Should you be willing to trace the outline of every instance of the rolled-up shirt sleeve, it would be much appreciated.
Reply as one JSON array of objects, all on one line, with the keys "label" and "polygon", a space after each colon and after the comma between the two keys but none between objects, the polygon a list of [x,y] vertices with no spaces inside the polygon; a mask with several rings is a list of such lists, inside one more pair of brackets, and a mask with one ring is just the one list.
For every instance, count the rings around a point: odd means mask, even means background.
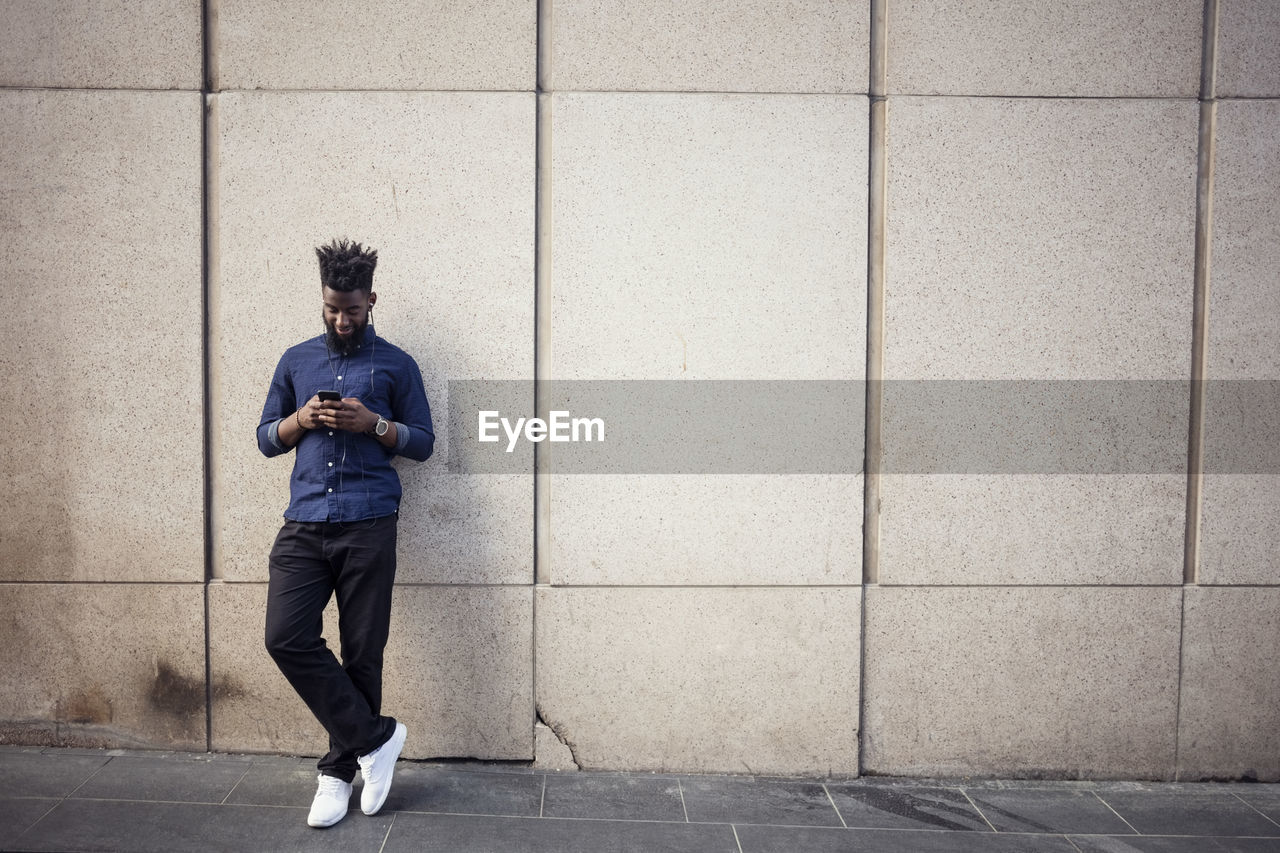
[{"label": "rolled-up shirt sleeve", "polygon": [[411,436],[411,431],[406,425],[399,422],[393,422],[396,427],[396,444],[392,451],[396,454],[402,454],[409,443]]},{"label": "rolled-up shirt sleeve", "polygon": [[412,358],[406,356],[401,374],[402,380],[397,383],[392,403],[393,407],[392,419],[397,423],[397,441],[393,451],[397,454],[421,463],[432,455],[434,444],[434,436],[431,413],[419,368]]},{"label": "rolled-up shirt sleeve", "polygon": [[285,419],[281,419],[270,423],[268,431],[268,439],[279,451],[284,452],[288,449],[280,439],[278,434],[280,426]]},{"label": "rolled-up shirt sleeve", "polygon": [[267,457],[274,457],[292,449],[284,445],[278,437],[279,422],[296,411],[296,401],[289,372],[282,357],[275,371],[257,430],[257,440],[260,451]]}]

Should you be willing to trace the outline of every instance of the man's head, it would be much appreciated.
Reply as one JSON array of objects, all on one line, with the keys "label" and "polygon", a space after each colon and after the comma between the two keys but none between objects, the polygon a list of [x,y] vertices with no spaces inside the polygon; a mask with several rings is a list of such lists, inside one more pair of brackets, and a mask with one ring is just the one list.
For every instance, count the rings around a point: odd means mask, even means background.
[{"label": "man's head", "polygon": [[370,249],[366,250],[361,244],[342,239],[316,248],[319,261],[323,304],[323,317],[328,345],[334,351],[344,355],[350,354],[363,339],[369,320],[369,312],[376,300],[376,295],[372,290],[372,280],[377,261],[377,251]]}]

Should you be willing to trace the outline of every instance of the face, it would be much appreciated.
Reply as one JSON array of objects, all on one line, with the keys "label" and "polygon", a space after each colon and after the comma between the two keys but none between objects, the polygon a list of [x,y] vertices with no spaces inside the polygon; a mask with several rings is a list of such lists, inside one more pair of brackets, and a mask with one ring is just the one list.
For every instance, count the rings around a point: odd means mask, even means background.
[{"label": "face", "polygon": [[350,354],[363,339],[369,318],[369,310],[376,300],[376,294],[358,290],[347,292],[333,290],[322,286],[323,318],[326,329],[326,335],[330,348],[343,355]]}]

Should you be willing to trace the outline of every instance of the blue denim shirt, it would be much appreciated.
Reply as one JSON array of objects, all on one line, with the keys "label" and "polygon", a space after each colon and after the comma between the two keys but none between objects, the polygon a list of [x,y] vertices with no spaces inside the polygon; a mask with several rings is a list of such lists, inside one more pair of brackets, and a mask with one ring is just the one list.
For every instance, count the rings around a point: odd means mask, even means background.
[{"label": "blue denim shirt", "polygon": [[337,390],[343,397],[357,397],[368,409],[396,423],[397,441],[394,448],[385,448],[372,436],[322,427],[304,432],[297,446],[290,488],[291,500],[283,516],[294,521],[357,521],[396,513],[402,493],[399,477],[390,461],[397,454],[422,462],[431,455],[434,443],[431,415],[419,368],[411,356],[378,336],[369,327],[358,350],[346,358],[328,350],[323,334],[288,349],[281,358],[274,374],[257,433],[258,447],[269,458],[290,451],[277,437],[280,421],[291,417],[321,389]]}]

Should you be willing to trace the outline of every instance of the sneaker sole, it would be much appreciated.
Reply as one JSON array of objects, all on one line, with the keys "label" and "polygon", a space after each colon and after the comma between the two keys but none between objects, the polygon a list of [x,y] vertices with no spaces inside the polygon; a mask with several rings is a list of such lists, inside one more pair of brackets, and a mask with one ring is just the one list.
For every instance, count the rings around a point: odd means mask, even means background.
[{"label": "sneaker sole", "polygon": [[[392,761],[392,778],[394,774],[394,766],[403,748],[407,735],[407,727],[402,723],[398,723],[392,737],[385,746],[392,746],[394,750],[394,757]],[[368,816],[376,815],[383,806],[391,788],[391,779],[389,779],[380,799],[370,808],[365,808],[362,802],[362,812]]]},{"label": "sneaker sole", "polygon": [[317,828],[326,828],[334,825],[342,820],[346,816],[346,812],[327,822],[317,821],[314,820],[309,817],[307,822],[310,827]]}]

